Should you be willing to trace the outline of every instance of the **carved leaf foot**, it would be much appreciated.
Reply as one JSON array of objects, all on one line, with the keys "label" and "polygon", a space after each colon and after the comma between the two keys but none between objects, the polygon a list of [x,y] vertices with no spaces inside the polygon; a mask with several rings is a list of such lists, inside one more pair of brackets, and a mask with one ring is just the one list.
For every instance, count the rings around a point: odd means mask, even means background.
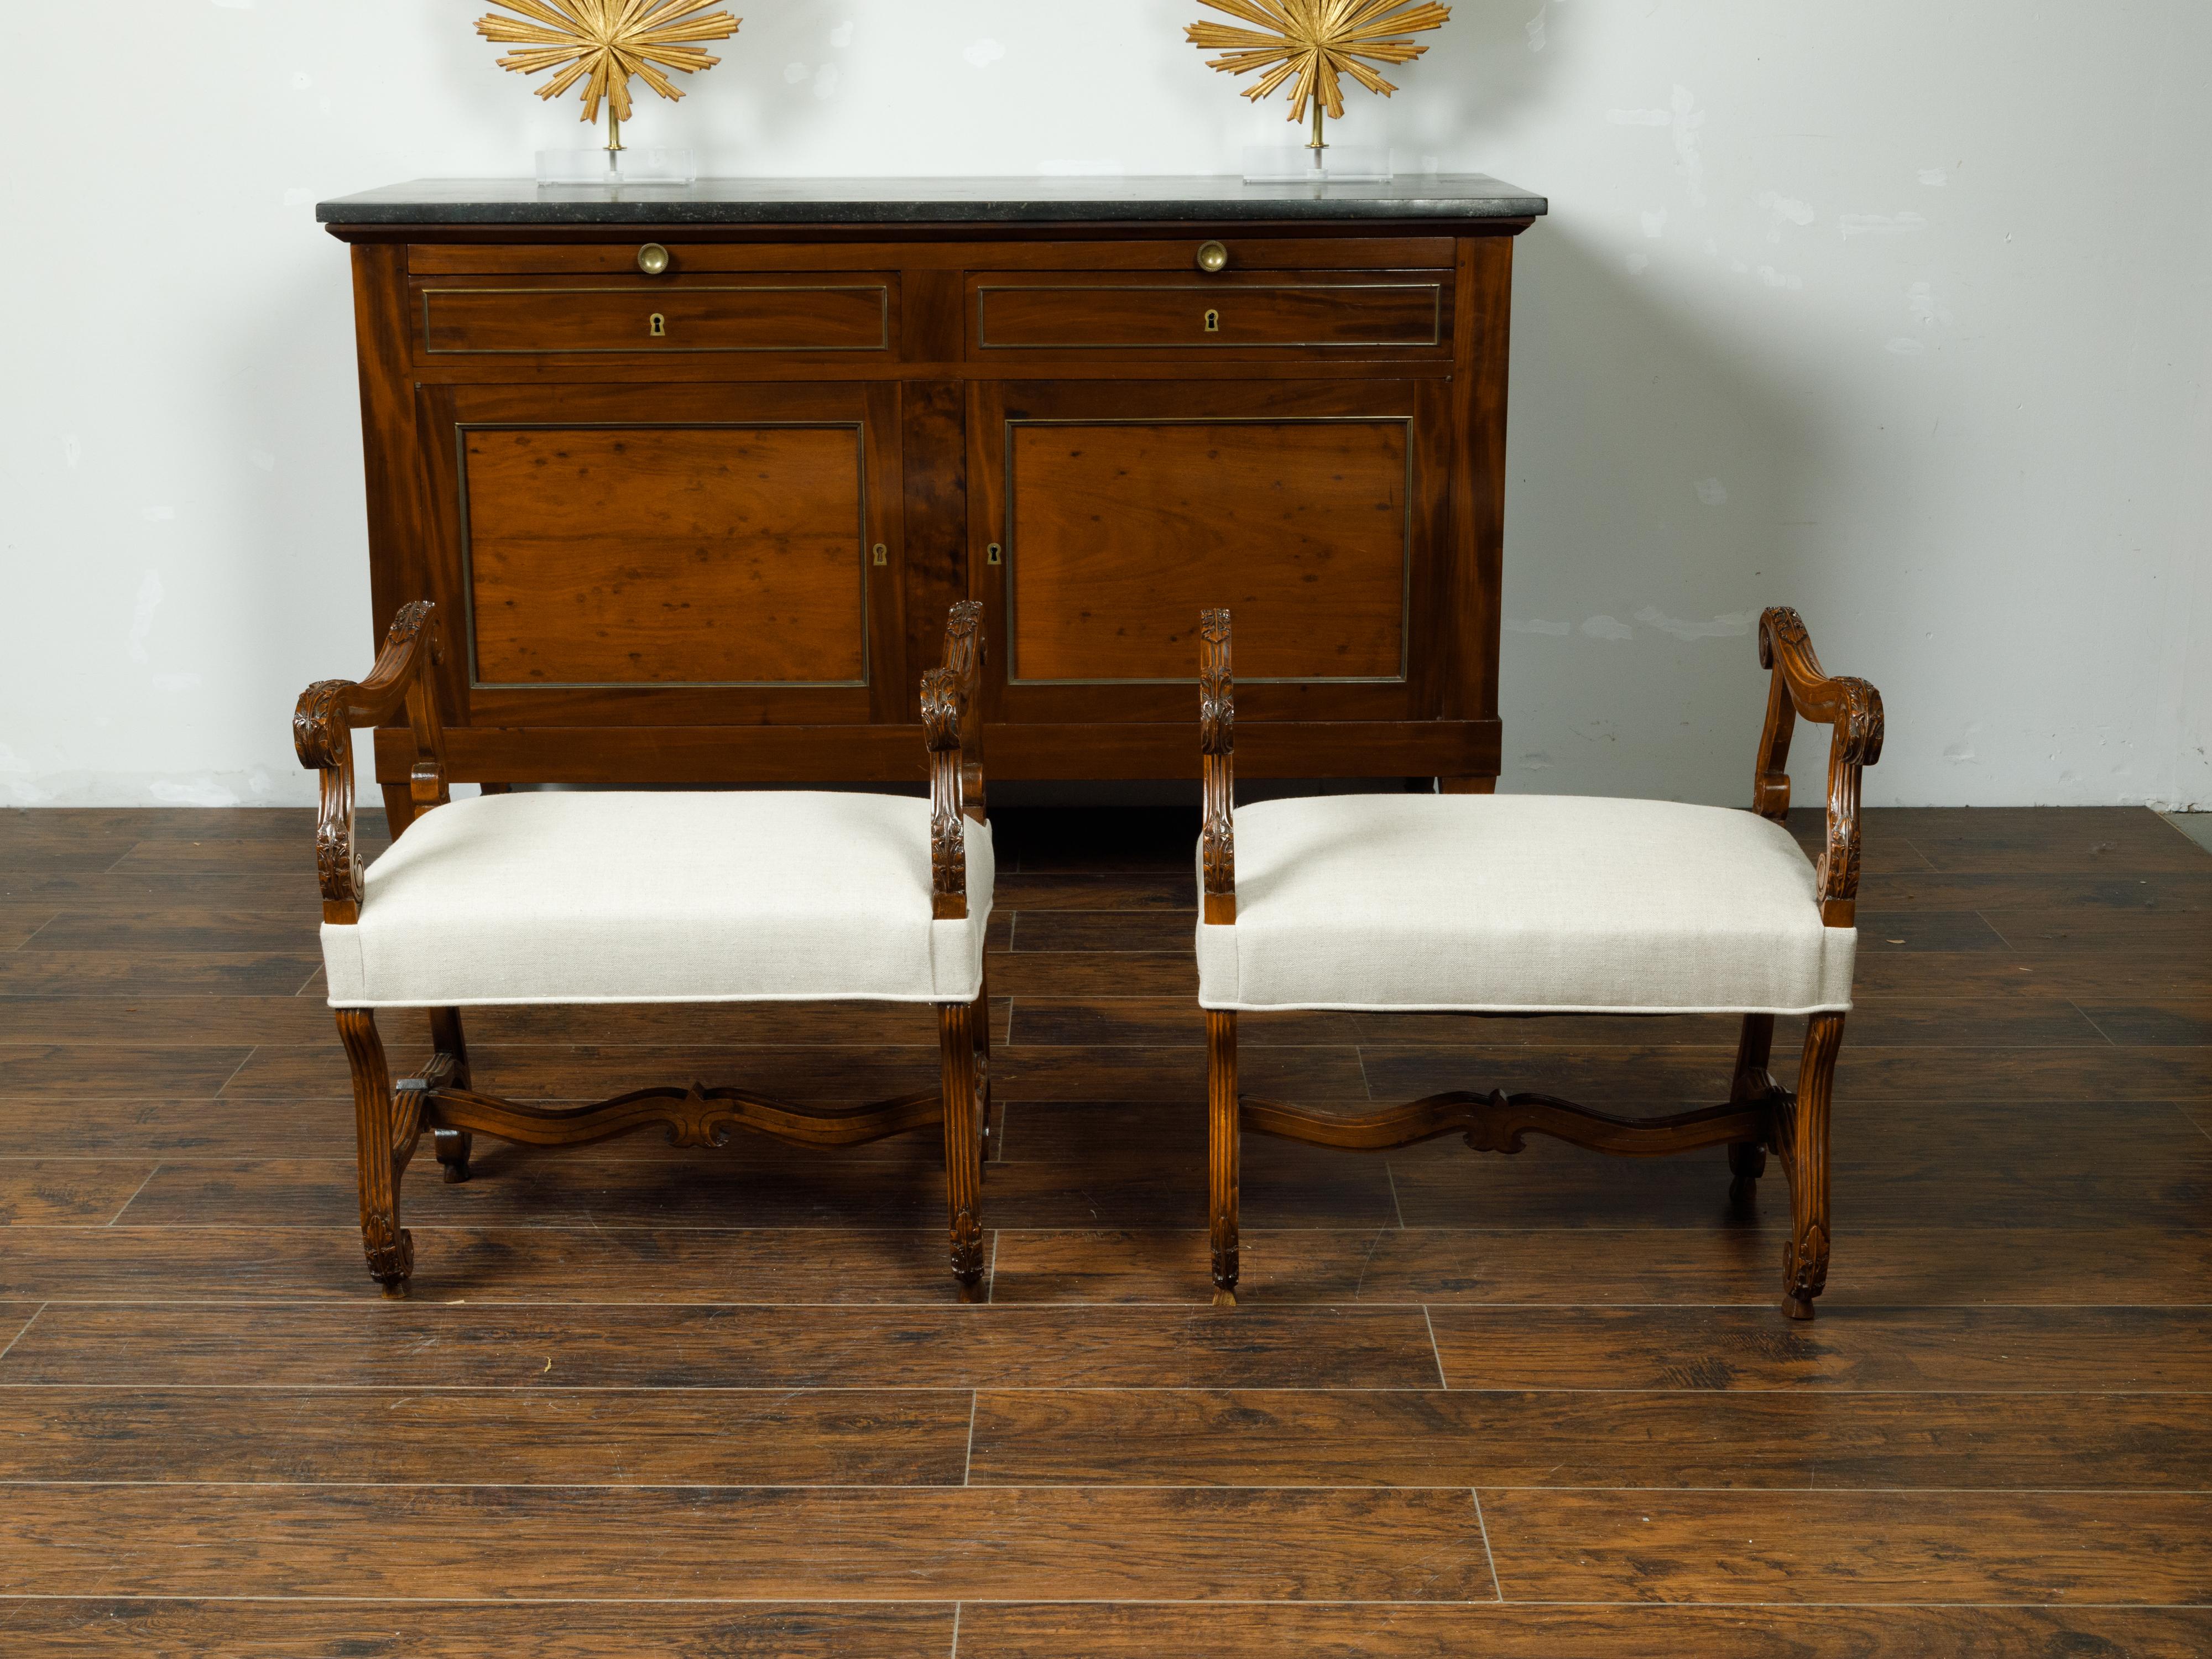
[{"label": "carved leaf foot", "polygon": [[984,1277],[985,1266],[981,1229],[974,1211],[963,1208],[954,1218],[951,1231],[951,1258],[952,1272],[964,1292],[976,1291]]},{"label": "carved leaf foot", "polygon": [[387,1296],[404,1296],[412,1272],[414,1254],[411,1233],[403,1228],[395,1231],[380,1218],[363,1225],[364,1250],[369,1275],[383,1287]]}]

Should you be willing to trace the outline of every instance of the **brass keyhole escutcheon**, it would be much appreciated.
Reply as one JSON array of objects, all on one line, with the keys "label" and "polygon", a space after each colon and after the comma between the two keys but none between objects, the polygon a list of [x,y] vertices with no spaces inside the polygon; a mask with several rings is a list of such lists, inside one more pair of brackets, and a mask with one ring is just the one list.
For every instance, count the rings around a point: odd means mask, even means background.
[{"label": "brass keyhole escutcheon", "polygon": [[666,337],[666,321],[665,314],[657,313],[651,315],[649,327],[650,337],[663,338]]},{"label": "brass keyhole escutcheon", "polygon": [[878,567],[888,566],[887,545],[884,544],[875,544],[872,550],[873,563]]},{"label": "brass keyhole escutcheon", "polygon": [[1219,240],[1208,240],[1200,246],[1196,257],[1197,266],[1203,273],[1218,274],[1227,267],[1230,260],[1229,250]]},{"label": "brass keyhole escutcheon", "polygon": [[1220,312],[1215,309],[1207,309],[1204,314],[1204,323],[1205,331],[1210,334],[1218,334],[1220,331]]},{"label": "brass keyhole escutcheon", "polygon": [[992,566],[998,566],[1001,564],[1001,544],[993,543],[988,545],[987,555],[988,563]]},{"label": "brass keyhole escutcheon", "polygon": [[648,243],[641,248],[637,256],[637,262],[640,270],[649,276],[659,276],[667,271],[672,263],[670,253],[666,247],[657,243]]}]

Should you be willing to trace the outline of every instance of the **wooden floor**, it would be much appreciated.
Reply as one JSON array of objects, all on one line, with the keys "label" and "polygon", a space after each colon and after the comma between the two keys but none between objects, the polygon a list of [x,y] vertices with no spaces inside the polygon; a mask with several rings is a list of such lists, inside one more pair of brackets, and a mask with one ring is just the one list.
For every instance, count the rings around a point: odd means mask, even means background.
[{"label": "wooden floor", "polygon": [[[1162,1656],[2205,1656],[2212,1636],[2212,856],[2147,811],[1872,813],[1858,986],[1837,1091],[1834,1268],[1814,1325],[1774,1312],[1789,1206],[1774,1175],[1752,1220],[1730,1217],[1721,1156],[1632,1164],[1540,1142],[1511,1160],[1443,1143],[1368,1159],[1247,1140],[1243,1307],[1208,1308],[1202,1164],[1203,1030],[1194,1005],[1191,820],[1176,813],[1004,814],[994,969],[1004,1136],[985,1186],[991,1304],[958,1307],[944,1261],[940,1165],[926,1135],[833,1159],[762,1147],[680,1154],[649,1137],[560,1155],[485,1146],[474,1182],[447,1188],[426,1156],[403,1189],[419,1262],[413,1300],[380,1300],[357,1245],[348,1073],[319,991],[309,819],[292,811],[0,814],[0,1654],[1064,1658]],[[1734,1035],[1725,1022],[1473,1022],[1320,1014],[1244,1022],[1245,1086],[1309,1101],[1387,1100],[1498,1084],[1659,1111],[1721,1097]],[[927,1010],[489,1012],[470,1021],[479,1080],[502,1092],[571,1098],[696,1079],[839,1100],[932,1086],[937,1059]],[[412,1064],[422,1030],[388,1018],[396,1062]]]}]

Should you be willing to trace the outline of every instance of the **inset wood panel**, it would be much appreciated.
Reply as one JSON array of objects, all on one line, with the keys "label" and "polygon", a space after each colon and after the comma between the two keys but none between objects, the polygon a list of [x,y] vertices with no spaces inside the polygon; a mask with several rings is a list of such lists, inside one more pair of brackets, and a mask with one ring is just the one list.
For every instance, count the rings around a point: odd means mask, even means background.
[{"label": "inset wood panel", "polygon": [[464,520],[476,683],[504,686],[858,684],[866,682],[865,471],[858,425],[463,427]]},{"label": "inset wood panel", "polygon": [[1017,683],[1194,679],[1199,612],[1225,605],[1236,614],[1241,680],[1401,680],[1407,671],[1407,609],[1413,535],[1411,419],[1340,417],[1288,421],[1010,422],[1006,464],[1012,647],[1010,678]]},{"label": "inset wood panel", "polygon": [[797,283],[684,286],[636,283],[611,288],[426,289],[420,295],[422,347],[428,355],[646,352],[888,351],[890,343],[890,291],[885,283]]}]

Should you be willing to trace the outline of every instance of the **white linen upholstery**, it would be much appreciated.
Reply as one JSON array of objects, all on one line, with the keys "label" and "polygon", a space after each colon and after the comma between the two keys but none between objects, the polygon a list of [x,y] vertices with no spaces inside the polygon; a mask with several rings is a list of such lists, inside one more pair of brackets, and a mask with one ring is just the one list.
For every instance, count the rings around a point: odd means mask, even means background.
[{"label": "white linen upholstery", "polygon": [[1201,1006],[1212,1010],[1320,1009],[1531,1012],[1807,1012],[1849,1009],[1856,931],[1823,927],[1813,867],[1784,828],[1747,811],[1643,800],[1564,797],[1366,795],[1291,799],[1251,805],[1235,812],[1237,921],[1197,928]]},{"label": "white linen upholstery", "polygon": [[441,1006],[556,1003],[770,1001],[813,999],[962,1003],[978,995],[995,872],[989,827],[966,823],[969,919],[933,921],[929,803],[919,799],[858,793],[525,793],[458,801],[422,816],[367,872],[360,923],[321,930],[333,1007]]}]

